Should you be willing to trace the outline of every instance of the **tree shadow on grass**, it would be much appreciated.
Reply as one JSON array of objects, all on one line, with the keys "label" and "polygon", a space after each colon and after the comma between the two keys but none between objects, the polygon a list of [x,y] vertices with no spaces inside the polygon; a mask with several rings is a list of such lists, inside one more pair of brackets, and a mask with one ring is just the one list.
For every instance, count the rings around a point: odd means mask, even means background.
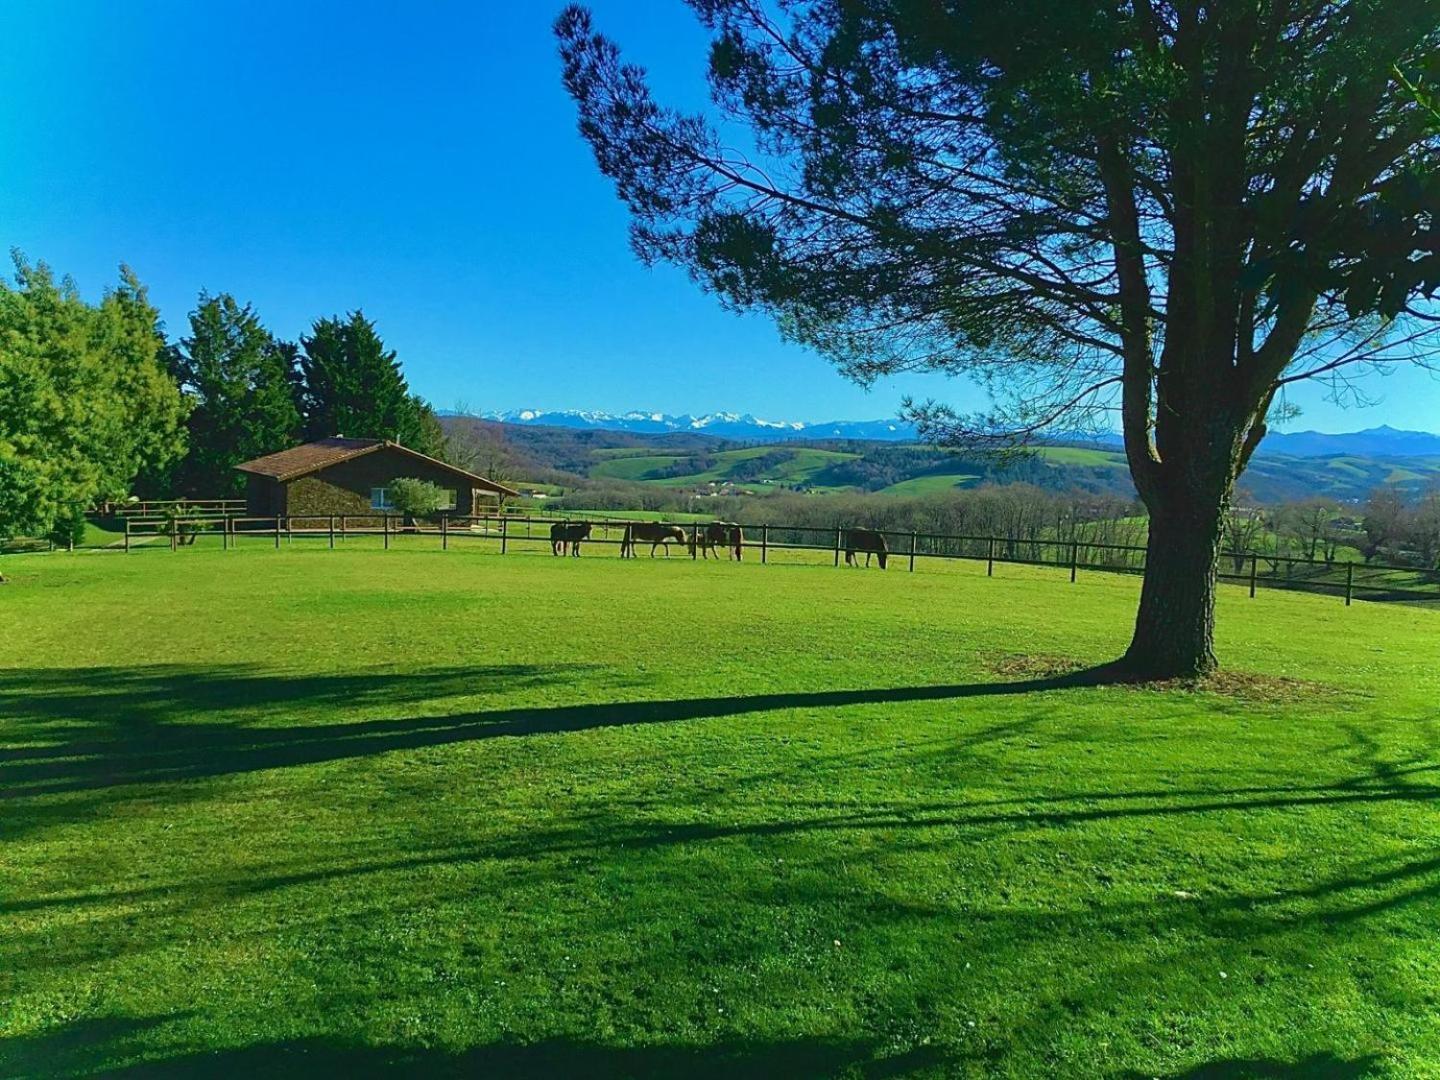
[{"label": "tree shadow on grass", "polygon": [[[1373,1055],[1344,1059],[1330,1053],[1318,1053],[1292,1063],[1269,1059],[1225,1059],[1201,1064],[1179,1073],[1167,1074],[1166,1080],[1358,1080],[1375,1074],[1381,1060]],[[1126,1080],[1153,1080],[1154,1073],[1126,1073]]]},{"label": "tree shadow on grass", "polygon": [[51,1034],[0,1041],[0,1068],[18,1080],[58,1075],[102,1075],[111,1077],[208,1078],[219,1076],[286,1077],[342,1077],[405,1076],[652,1078],[669,1077],[703,1080],[737,1077],[815,1077],[840,1075],[878,1080],[933,1070],[945,1062],[943,1053],[929,1047],[888,1055],[872,1042],[819,1038],[780,1040],[736,1039],[701,1045],[610,1046],[558,1037],[526,1044],[499,1042],[459,1051],[345,1045],[321,1037],[302,1038],[154,1057],[144,1044],[133,1040],[164,1021],[81,1021]]},{"label": "tree shadow on grass", "polygon": [[[552,668],[525,665],[409,675],[322,676],[300,679],[199,669],[80,669],[42,673],[38,685],[33,672],[0,675],[0,708],[41,725],[33,744],[0,750],[0,799],[204,778],[494,738],[569,733],[613,727],[709,719],[788,709],[819,709],[1021,695],[1096,686],[1112,680],[1107,668],[1012,682],[792,692],[665,700],[640,700],[492,710],[448,715],[280,726],[206,720],[206,715],[251,709],[255,703],[309,704],[412,701],[485,685],[510,690],[574,681],[595,674],[589,665]],[[79,719],[83,737],[54,739]],[[113,719],[97,719],[94,714],[109,707],[117,712]]]}]

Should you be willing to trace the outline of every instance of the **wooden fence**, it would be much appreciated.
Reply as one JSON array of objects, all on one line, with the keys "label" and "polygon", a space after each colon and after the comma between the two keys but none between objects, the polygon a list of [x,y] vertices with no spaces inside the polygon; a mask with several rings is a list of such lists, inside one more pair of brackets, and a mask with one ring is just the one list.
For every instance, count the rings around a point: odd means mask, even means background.
[{"label": "wooden fence", "polygon": [[[550,525],[590,524],[593,533],[581,546],[620,546],[627,521],[607,518],[518,516],[512,515],[442,516],[434,521],[410,522],[398,515],[373,513],[360,515],[255,517],[235,515],[173,519],[125,518],[124,550],[158,546],[177,550],[201,541],[227,549],[263,542],[275,548],[298,542],[323,542],[330,548],[366,537],[378,537],[386,550],[401,538],[423,538],[445,550],[453,544],[493,543],[500,553],[551,551]],[[1097,543],[1080,540],[975,536],[867,529],[885,536],[889,560],[910,573],[926,560],[965,560],[984,564],[989,577],[997,564],[1045,566],[1065,571],[1073,583],[1081,570],[1139,574],[1145,569],[1145,547]],[[1440,601],[1440,569],[1349,563],[1253,553],[1221,556],[1218,578],[1246,586],[1252,598],[1260,587],[1293,589],[1340,596],[1348,606],[1354,599]],[[742,552],[765,564],[798,552],[824,552],[837,567],[842,563],[847,528],[766,524],[743,525]],[[704,554],[693,544],[681,545],[679,553],[697,560]],[[695,525],[679,525],[692,538]]]},{"label": "wooden fence", "polygon": [[148,518],[154,516],[166,516],[172,514],[218,516],[244,513],[246,506],[245,498],[233,499],[155,500],[116,503],[113,507],[113,516],[120,517]]}]

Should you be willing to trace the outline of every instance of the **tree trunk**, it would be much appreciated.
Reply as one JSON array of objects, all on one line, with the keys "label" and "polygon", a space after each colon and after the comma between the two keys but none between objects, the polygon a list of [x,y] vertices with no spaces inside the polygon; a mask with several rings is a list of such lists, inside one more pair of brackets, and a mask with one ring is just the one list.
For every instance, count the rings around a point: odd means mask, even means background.
[{"label": "tree trunk", "polygon": [[1190,677],[1213,671],[1217,665],[1214,649],[1214,605],[1223,508],[1196,506],[1192,503],[1180,512],[1151,510],[1142,594],[1132,642],[1121,664],[1127,675],[1157,679]]}]

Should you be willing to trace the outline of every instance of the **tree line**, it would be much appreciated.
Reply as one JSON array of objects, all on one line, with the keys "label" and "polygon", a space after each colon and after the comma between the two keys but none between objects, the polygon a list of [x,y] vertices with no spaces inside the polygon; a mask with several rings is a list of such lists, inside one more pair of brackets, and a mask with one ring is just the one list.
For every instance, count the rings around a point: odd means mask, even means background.
[{"label": "tree line", "polygon": [[244,490],[236,464],[318,438],[337,436],[391,439],[434,457],[447,453],[445,436],[433,407],[409,388],[399,360],[361,311],[319,318],[293,343],[268,331],[253,306],[225,293],[202,292],[188,318],[188,333],[171,342],[144,286],[127,266],[97,304],[86,303],[72,280],[15,253],[15,285],[0,282],[0,537],[33,536],[64,544],[79,541],[88,509],[129,497],[227,497]]}]

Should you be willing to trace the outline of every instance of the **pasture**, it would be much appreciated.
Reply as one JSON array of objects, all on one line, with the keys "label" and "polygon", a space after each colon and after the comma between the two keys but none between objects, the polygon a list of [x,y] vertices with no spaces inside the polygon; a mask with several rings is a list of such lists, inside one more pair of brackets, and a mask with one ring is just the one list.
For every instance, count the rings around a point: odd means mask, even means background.
[{"label": "pasture", "polygon": [[[657,471],[695,460],[695,454],[643,454],[591,451],[599,463],[590,469],[590,476],[635,481],[645,481],[668,487],[689,487],[728,482],[755,485],[769,483],[790,486],[808,483],[828,466],[858,458],[859,454],[811,448],[772,445],[719,451],[708,456],[713,463],[707,468],[685,472],[679,475],[655,477]],[[745,471],[744,466],[768,455],[780,458],[773,465],[751,472]]]},{"label": "pasture", "polygon": [[344,547],[8,556],[0,596],[0,1076],[425,1073],[622,1076],[1416,1076],[1440,1073],[1440,715],[1440,612],[1223,587],[1218,614],[1225,678],[1191,689],[1090,685],[1072,671],[1113,658],[1126,642],[1139,581],[1096,572],[1069,586],[1056,570],[956,562],[944,575],[619,557],[608,547],[565,560],[402,537],[386,552],[374,537]]}]

